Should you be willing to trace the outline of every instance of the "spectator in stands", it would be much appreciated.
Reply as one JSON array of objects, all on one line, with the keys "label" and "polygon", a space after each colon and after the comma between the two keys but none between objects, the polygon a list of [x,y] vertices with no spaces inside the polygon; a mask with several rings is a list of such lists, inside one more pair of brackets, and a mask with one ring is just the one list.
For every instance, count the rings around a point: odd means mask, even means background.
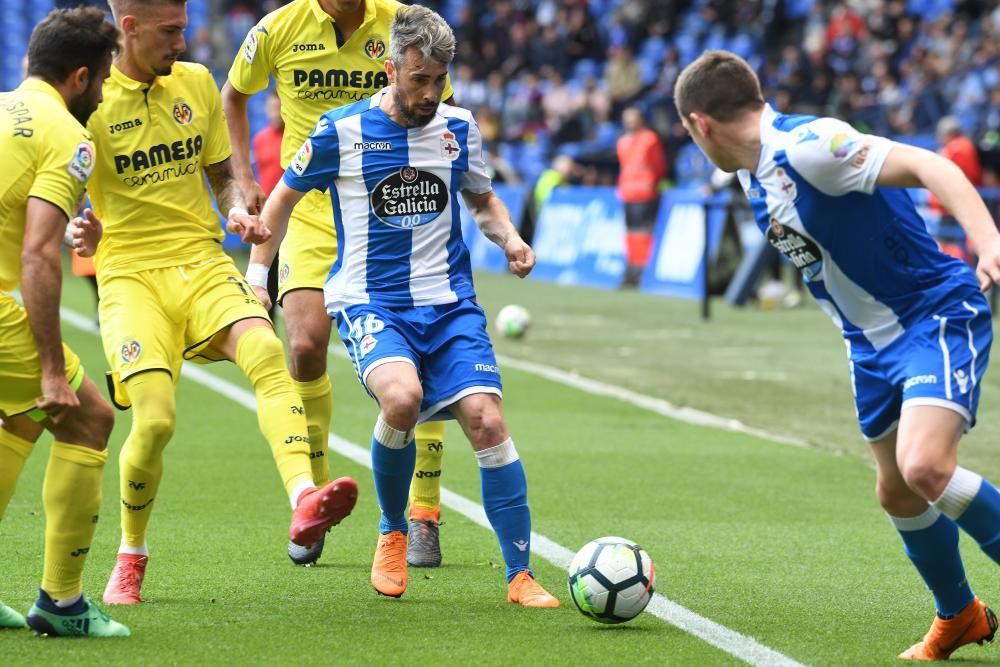
[{"label": "spectator in stands", "polygon": [[633,57],[631,50],[626,47],[612,47],[608,53],[609,57],[604,76],[605,80],[605,86],[611,99],[613,115],[619,113],[636,98],[643,86],[641,69]]},{"label": "spectator in stands", "polygon": [[567,155],[558,155],[549,168],[542,172],[535,186],[533,195],[534,211],[536,218],[550,197],[553,190],[557,187],[569,184],[575,177],[577,170],[577,165],[573,158]]},{"label": "spectator in stands", "polygon": [[649,259],[652,245],[652,233],[660,202],[659,183],[667,176],[666,159],[659,136],[647,127],[640,111],[630,106],[622,115],[624,132],[617,142],[617,152],[620,169],[618,181],[618,195],[625,205],[626,235],[626,267],[625,285],[636,286]]},{"label": "spectator in stands", "polygon": [[[981,165],[975,144],[964,133],[958,120],[953,116],[945,116],[937,123],[936,134],[940,145],[939,154],[949,159],[957,165],[973,185],[981,187],[983,182]],[[939,226],[938,241],[944,251],[968,262],[972,262],[974,258],[961,227],[950,211],[945,209],[938,198],[931,193],[928,200],[930,208],[941,216]]]}]

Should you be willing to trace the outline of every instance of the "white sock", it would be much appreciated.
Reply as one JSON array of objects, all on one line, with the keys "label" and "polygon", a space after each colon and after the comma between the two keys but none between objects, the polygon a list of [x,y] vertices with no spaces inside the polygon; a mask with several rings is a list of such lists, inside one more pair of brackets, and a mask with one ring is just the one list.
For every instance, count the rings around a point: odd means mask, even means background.
[{"label": "white sock", "polygon": [[518,460],[519,457],[511,437],[496,446],[474,452],[480,468],[498,468],[514,462]]},{"label": "white sock", "polygon": [[67,608],[71,606],[81,599],[82,595],[82,592],[70,598],[59,600],[54,600],[55,606],[59,608]]},{"label": "white sock", "polygon": [[951,479],[939,498],[932,503],[934,507],[953,520],[961,516],[978,493],[982,483],[982,476],[958,466]]},{"label": "white sock", "polygon": [[898,517],[888,514],[887,515],[894,526],[899,531],[914,531],[923,530],[929,527],[935,523],[942,513],[933,506],[928,506],[926,510],[919,515],[914,517]]},{"label": "white sock", "polygon": [[148,548],[145,543],[140,547],[133,547],[126,544],[123,540],[120,546],[118,553],[122,554],[126,554],[148,556]]},{"label": "white sock", "polygon": [[315,489],[317,488],[312,481],[307,480],[300,483],[294,487],[290,495],[290,502],[293,510],[297,507],[299,499],[304,491],[311,489]]},{"label": "white sock", "polygon": [[373,435],[376,441],[383,446],[392,449],[402,449],[406,447],[413,438],[413,430],[403,431],[394,428],[384,421],[380,412],[373,431]]}]

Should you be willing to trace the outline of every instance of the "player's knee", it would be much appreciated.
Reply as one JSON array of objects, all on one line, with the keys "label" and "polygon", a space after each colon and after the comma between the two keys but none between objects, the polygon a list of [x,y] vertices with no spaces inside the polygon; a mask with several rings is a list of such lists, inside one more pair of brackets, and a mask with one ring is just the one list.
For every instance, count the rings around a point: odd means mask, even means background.
[{"label": "player's knee", "polygon": [[467,424],[467,435],[474,446],[478,449],[492,447],[500,444],[510,436],[501,412],[493,407],[488,407],[471,414]]},{"label": "player's knee", "polygon": [[907,487],[888,483],[882,480],[877,480],[876,485],[876,498],[883,509],[889,514],[893,516],[907,516],[907,500],[913,496]]},{"label": "player's knee", "polygon": [[416,424],[419,417],[423,396],[419,385],[411,386],[401,383],[396,383],[386,388],[379,397],[379,404],[386,421],[398,428],[413,428]]},{"label": "player's knee", "polygon": [[307,332],[301,332],[289,339],[289,359],[292,372],[295,377],[300,380],[309,379],[313,376],[317,377],[325,372],[328,341]]},{"label": "player's knee", "polygon": [[934,501],[941,495],[954,472],[954,465],[947,461],[933,458],[916,452],[900,461],[900,471],[908,487],[928,501]]},{"label": "player's knee", "polygon": [[105,446],[113,429],[115,416],[112,408],[106,401],[102,400],[96,403],[90,418],[95,434]]}]

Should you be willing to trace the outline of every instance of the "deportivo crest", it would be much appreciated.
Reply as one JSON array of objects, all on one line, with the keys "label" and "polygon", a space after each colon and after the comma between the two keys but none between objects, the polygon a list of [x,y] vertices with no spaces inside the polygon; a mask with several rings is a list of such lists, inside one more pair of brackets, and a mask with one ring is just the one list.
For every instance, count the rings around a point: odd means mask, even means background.
[{"label": "deportivo crest", "polygon": [[307,138],[302,146],[293,158],[290,166],[293,172],[300,176],[304,174],[313,156],[313,148],[311,144],[311,140]]},{"label": "deportivo crest", "polygon": [[182,99],[177,99],[174,104],[172,114],[175,121],[182,126],[190,124],[193,119],[193,109]]},{"label": "deportivo crest", "polygon": [[126,363],[132,363],[138,360],[142,352],[141,344],[137,340],[133,339],[123,343],[121,347],[120,354],[122,361]]},{"label": "deportivo crest", "polygon": [[67,166],[67,170],[71,175],[82,183],[86,183],[93,170],[94,164],[94,152],[90,144],[85,142],[79,144],[76,148],[72,158]]},{"label": "deportivo crest", "polygon": [[[258,44],[258,39],[256,35],[257,30],[255,26],[248,32],[242,52],[244,58],[248,64],[252,64],[255,56]],[[263,34],[267,34],[265,30]]]},{"label": "deportivo crest", "polygon": [[289,264],[285,263],[280,267],[278,274],[278,281],[280,285],[287,281],[290,274],[290,268]]},{"label": "deportivo crest", "polygon": [[450,131],[446,131],[442,135],[440,142],[440,148],[442,157],[446,158],[452,161],[456,160],[461,151],[454,134]]},{"label": "deportivo crest", "polygon": [[366,334],[360,343],[359,348],[361,358],[364,358],[370,351],[374,349],[378,341],[375,337],[370,334]]},{"label": "deportivo crest", "polygon": [[381,38],[373,37],[367,41],[364,47],[364,52],[369,58],[376,59],[382,58],[386,53],[386,48],[385,43]]}]

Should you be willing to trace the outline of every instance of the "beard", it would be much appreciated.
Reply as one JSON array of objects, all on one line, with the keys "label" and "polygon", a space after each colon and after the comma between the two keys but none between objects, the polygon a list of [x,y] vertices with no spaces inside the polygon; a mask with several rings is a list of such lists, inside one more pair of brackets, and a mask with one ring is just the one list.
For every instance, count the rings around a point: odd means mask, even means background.
[{"label": "beard", "polygon": [[70,101],[67,105],[69,111],[80,124],[86,127],[90,117],[98,107],[97,94],[88,88],[88,91],[82,95]]},{"label": "beard", "polygon": [[395,90],[393,94],[394,102],[400,113],[406,121],[408,127],[425,127],[434,118],[436,114],[419,115],[414,112],[413,106],[404,104],[400,98],[398,90]]}]

